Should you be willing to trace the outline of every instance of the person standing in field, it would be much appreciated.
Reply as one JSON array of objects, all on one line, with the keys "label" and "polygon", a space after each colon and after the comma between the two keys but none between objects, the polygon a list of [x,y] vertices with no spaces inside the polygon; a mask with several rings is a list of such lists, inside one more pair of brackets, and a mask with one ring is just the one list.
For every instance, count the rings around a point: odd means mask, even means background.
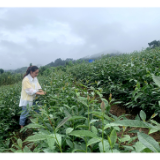
[{"label": "person standing in field", "polygon": [[19,107],[22,107],[22,114],[21,112],[19,123],[22,129],[24,127],[27,117],[29,113],[28,109],[27,111],[27,106],[31,107],[33,104],[34,99],[35,101],[36,95],[44,95],[46,94],[42,89],[39,83],[37,78],[39,71],[38,67],[36,66],[31,66],[27,69],[26,73],[23,78],[22,83],[22,87],[21,96],[20,100]]}]

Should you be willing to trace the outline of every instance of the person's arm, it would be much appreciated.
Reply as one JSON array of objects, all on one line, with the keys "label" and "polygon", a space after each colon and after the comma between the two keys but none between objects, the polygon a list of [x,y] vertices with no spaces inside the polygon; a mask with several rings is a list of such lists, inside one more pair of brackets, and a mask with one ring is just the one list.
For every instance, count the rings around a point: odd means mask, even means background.
[{"label": "person's arm", "polygon": [[38,79],[37,78],[38,91],[36,94],[45,95],[47,93],[43,91],[40,84],[39,83]]},{"label": "person's arm", "polygon": [[29,81],[28,80],[24,80],[22,84],[24,89],[27,94],[32,96],[32,95],[36,94],[41,95],[45,95],[45,92],[43,90],[39,91],[38,91],[35,89],[33,89]]}]

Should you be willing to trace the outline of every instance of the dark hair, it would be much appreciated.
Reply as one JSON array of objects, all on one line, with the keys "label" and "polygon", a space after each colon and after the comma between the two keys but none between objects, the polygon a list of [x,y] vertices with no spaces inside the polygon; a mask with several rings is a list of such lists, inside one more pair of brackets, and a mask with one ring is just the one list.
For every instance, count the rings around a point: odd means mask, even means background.
[{"label": "dark hair", "polygon": [[34,72],[38,69],[40,69],[36,66],[32,66],[28,67],[28,68],[24,76],[23,77],[23,78],[28,75],[31,71]]}]

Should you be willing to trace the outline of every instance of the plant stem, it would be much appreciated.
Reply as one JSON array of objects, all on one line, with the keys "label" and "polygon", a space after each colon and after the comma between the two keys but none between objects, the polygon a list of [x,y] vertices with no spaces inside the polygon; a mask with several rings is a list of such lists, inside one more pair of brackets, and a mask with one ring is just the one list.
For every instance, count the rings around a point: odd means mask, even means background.
[{"label": "plant stem", "polygon": [[61,144],[60,146],[58,139],[57,141],[56,132],[55,134],[55,138],[57,142],[61,153],[62,153],[62,151]]},{"label": "plant stem", "polygon": [[102,142],[103,148],[103,152],[105,152],[104,149],[104,140],[103,142],[104,138],[104,113],[103,111],[102,122]]},{"label": "plant stem", "polygon": [[86,149],[86,154],[87,152],[87,144],[86,137],[85,137]]}]

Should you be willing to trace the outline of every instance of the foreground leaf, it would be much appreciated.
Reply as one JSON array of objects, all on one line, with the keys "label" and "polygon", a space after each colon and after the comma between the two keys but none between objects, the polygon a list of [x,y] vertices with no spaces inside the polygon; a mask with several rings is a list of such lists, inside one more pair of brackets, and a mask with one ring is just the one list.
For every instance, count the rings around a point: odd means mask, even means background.
[{"label": "foreground leaf", "polygon": [[114,129],[113,129],[110,135],[111,144],[111,148],[113,148],[116,142],[117,138],[116,130]]},{"label": "foreground leaf", "polygon": [[73,131],[73,128],[67,128],[66,130],[66,134],[68,134]]},{"label": "foreground leaf", "polygon": [[28,141],[29,142],[34,142],[47,139],[49,136],[50,135],[40,134],[35,134],[37,135],[29,136],[24,142]]},{"label": "foreground leaf", "polygon": [[144,146],[139,140],[138,143],[137,141],[133,147],[135,148],[136,152],[140,152],[146,148],[146,146]]},{"label": "foreground leaf", "polygon": [[22,141],[23,140],[19,139],[17,141],[19,147],[22,148]]},{"label": "foreground leaf", "polygon": [[152,78],[155,83],[159,88],[160,86],[160,77],[158,76],[153,75],[155,74],[151,74],[152,76]]},{"label": "foreground leaf", "polygon": [[147,128],[156,128],[154,126],[145,122],[137,120],[118,120],[120,121],[116,121],[109,124],[105,125],[104,129],[109,128],[107,127],[118,126],[127,126],[132,127]]},{"label": "foreground leaf", "polygon": [[78,137],[93,137],[93,138],[98,136],[96,135],[90,131],[86,130],[74,130],[76,131],[72,131],[72,132],[68,134],[70,135]]},{"label": "foreground leaf", "polygon": [[103,139],[99,138],[93,138],[89,140],[87,144],[87,146],[94,144],[101,141]]},{"label": "foreground leaf", "polygon": [[124,135],[124,137],[119,139],[120,142],[125,142],[130,140],[130,136],[128,135]]},{"label": "foreground leaf", "polygon": [[86,119],[86,117],[80,116],[73,116],[69,118],[68,121],[72,121],[80,119]]},{"label": "foreground leaf", "polygon": [[17,153],[21,153],[23,151],[21,150],[16,150],[13,152]]},{"label": "foreground leaf", "polygon": [[103,150],[103,145],[101,141],[99,144],[99,148],[100,152],[104,152],[109,152],[109,146],[110,146],[108,141],[107,140],[103,140],[104,146],[104,151]]},{"label": "foreground leaf", "polygon": [[59,128],[67,122],[70,117],[68,117],[66,118],[59,123],[59,125],[55,128],[58,129]]},{"label": "foreground leaf", "polygon": [[31,124],[33,123],[29,124],[26,126],[22,128],[20,132],[21,132],[27,128],[46,128],[44,126],[37,124]]},{"label": "foreground leaf", "polygon": [[146,115],[144,111],[142,109],[140,112],[140,116],[143,121],[147,120],[146,119]]},{"label": "foreground leaf", "polygon": [[141,143],[152,151],[155,152],[160,152],[160,148],[158,142],[157,142],[150,136],[143,133],[138,132],[137,136],[138,134],[138,138]]}]

